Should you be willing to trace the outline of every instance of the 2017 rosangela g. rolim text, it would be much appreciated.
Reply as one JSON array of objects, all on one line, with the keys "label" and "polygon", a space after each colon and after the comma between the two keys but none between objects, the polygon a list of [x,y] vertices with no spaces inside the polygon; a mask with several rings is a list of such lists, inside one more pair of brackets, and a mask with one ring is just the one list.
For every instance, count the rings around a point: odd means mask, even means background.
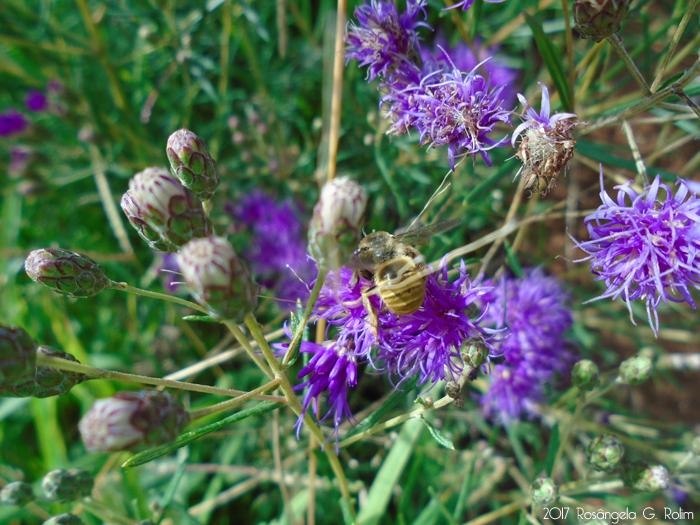
[{"label": "2017 rosangela g. rolim text", "polygon": [[644,507],[638,510],[611,511],[603,509],[590,509],[582,507],[574,507],[563,506],[559,507],[543,507],[543,520],[559,520],[574,517],[579,520],[605,520],[612,525],[616,525],[623,522],[640,519],[643,520],[650,520],[658,518],[669,520],[686,520],[690,521],[694,520],[694,512],[685,510],[681,507],[674,508],[670,507],[657,508],[649,506]]}]

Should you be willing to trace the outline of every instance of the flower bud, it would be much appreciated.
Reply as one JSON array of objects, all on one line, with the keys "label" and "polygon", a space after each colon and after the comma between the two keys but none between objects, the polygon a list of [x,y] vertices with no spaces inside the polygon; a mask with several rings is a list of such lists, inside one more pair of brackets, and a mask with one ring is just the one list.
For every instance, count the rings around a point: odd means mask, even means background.
[{"label": "flower bud", "polygon": [[0,325],[0,393],[7,391],[17,382],[33,376],[36,363],[36,351],[37,345],[27,333],[22,328],[11,327]]},{"label": "flower bud", "polygon": [[215,236],[190,241],[177,253],[177,261],[186,284],[197,301],[211,310],[212,313],[221,318],[239,320],[255,308],[257,301],[257,291],[249,271],[244,263],[238,258],[231,245],[225,238]]},{"label": "flower bud", "polygon": [[605,472],[612,472],[619,464],[624,454],[624,448],[618,438],[612,435],[606,434],[599,436],[591,442],[588,448],[588,459],[592,466],[597,470]]},{"label": "flower bud", "polygon": [[650,466],[640,462],[632,462],[624,466],[622,473],[622,478],[626,485],[639,491],[656,491],[668,489],[670,482],[670,478],[668,470],[662,465],[654,465]]},{"label": "flower bud", "polygon": [[112,397],[97,401],[79,423],[79,430],[87,450],[109,452],[134,449],[142,445],[151,446],[162,444],[173,440],[187,423],[189,419],[187,412],[174,398],[165,392],[149,391],[140,391],[136,392],[121,392]]},{"label": "flower bud", "polygon": [[[22,381],[18,381],[10,388],[10,392],[17,397],[34,397],[41,398],[66,394],[72,387],[86,380],[88,377],[83,374],[73,372],[65,371],[48,366],[38,365],[33,376],[28,376]],[[56,350],[46,346],[40,345],[36,351],[37,355],[42,355],[52,357],[58,357],[75,362],[79,362],[74,356],[68,353]]]},{"label": "flower bud", "polygon": [[202,200],[209,200],[215,192],[219,183],[219,177],[214,159],[210,155],[204,142],[192,131],[185,129],[180,129],[169,136],[167,143],[166,153],[169,160],[172,172],[182,183],[185,187],[189,189]]},{"label": "flower bud", "polygon": [[630,0],[576,0],[574,3],[574,19],[576,24],[575,28],[582,38],[595,40],[596,42],[604,39],[619,31],[622,21],[627,14],[629,8]]},{"label": "flower bud", "polygon": [[531,501],[533,505],[540,506],[549,505],[556,501],[558,494],[558,488],[555,482],[550,478],[545,476],[541,476],[534,481],[531,486]]},{"label": "flower bud", "polygon": [[586,359],[582,359],[573,366],[571,374],[572,382],[579,390],[586,391],[590,391],[598,385],[599,381],[599,370],[597,365],[593,361]]},{"label": "flower bud", "polygon": [[620,364],[618,380],[623,383],[631,385],[637,385],[641,384],[650,378],[653,367],[651,358],[646,355],[638,355],[627,359]]},{"label": "flower bud", "polygon": [[59,515],[54,516],[43,522],[43,525],[82,525],[85,523],[75,515],[71,513],[64,513]]},{"label": "flower bud", "polygon": [[0,491],[0,501],[2,504],[9,505],[23,506],[35,499],[32,487],[30,484],[23,481],[17,481],[6,484]]},{"label": "flower bud", "polygon": [[42,489],[46,497],[50,500],[63,502],[76,500],[90,495],[92,491],[94,480],[90,473],[82,469],[74,468],[69,469],[58,469],[48,472],[42,480]]},{"label": "flower bud", "polygon": [[357,246],[367,202],[367,195],[364,189],[354,181],[347,177],[339,177],[326,183],[322,189],[319,199],[314,208],[313,214],[309,227],[309,252],[319,265],[332,270],[337,269],[348,261],[352,252]]},{"label": "flower bud", "polygon": [[488,357],[488,348],[483,344],[470,342],[464,346],[461,351],[461,356],[464,363],[468,366],[474,369],[477,369],[485,363]]},{"label": "flower bud", "polygon": [[121,206],[129,221],[143,239],[155,250],[173,252],[192,239],[209,235],[211,231],[211,225],[203,210],[201,201],[163,168],[151,167],[138,173],[130,180],[128,191],[122,196]]},{"label": "flower bud", "polygon": [[89,297],[97,294],[109,286],[110,281],[100,266],[92,259],[82,254],[59,248],[48,248],[31,251],[25,261],[25,271],[32,280],[39,282],[59,293],[73,297]]}]

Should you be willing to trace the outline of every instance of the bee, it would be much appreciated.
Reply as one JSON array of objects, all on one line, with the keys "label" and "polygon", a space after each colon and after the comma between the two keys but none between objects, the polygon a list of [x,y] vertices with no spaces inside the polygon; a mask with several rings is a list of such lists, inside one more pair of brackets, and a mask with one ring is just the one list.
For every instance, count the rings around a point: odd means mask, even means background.
[{"label": "bee", "polygon": [[368,234],[360,240],[357,249],[353,252],[351,265],[361,276],[373,282],[373,287],[363,292],[363,302],[370,315],[370,321],[376,334],[377,328],[377,317],[370,305],[367,295],[375,290],[388,310],[399,315],[410,314],[419,309],[425,298],[427,276],[425,259],[415,245],[424,243],[433,235],[458,225],[459,220],[448,220],[425,226],[411,224],[407,229],[392,234],[384,231],[379,231]]}]

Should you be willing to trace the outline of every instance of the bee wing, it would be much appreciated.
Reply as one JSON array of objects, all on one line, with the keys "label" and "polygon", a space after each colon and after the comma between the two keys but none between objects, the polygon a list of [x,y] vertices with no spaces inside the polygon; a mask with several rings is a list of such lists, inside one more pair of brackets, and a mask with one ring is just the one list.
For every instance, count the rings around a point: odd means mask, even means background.
[{"label": "bee wing", "polygon": [[424,244],[433,236],[456,227],[461,221],[458,219],[449,219],[440,221],[427,225],[421,224],[414,221],[407,227],[397,230],[394,235],[397,240],[406,244],[414,246]]}]

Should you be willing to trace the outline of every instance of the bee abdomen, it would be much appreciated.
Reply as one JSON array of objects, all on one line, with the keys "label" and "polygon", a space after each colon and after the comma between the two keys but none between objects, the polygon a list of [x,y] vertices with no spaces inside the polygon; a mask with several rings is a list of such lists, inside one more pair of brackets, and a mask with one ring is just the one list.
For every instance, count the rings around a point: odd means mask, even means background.
[{"label": "bee abdomen", "polygon": [[396,258],[379,268],[376,274],[376,283],[380,297],[390,311],[400,315],[415,312],[422,304],[425,297],[425,288],[426,276],[416,278],[416,274],[423,268],[423,264],[416,264],[412,257],[405,256]]},{"label": "bee abdomen", "polygon": [[415,312],[423,303],[425,296],[425,280],[421,279],[412,283],[380,286],[379,290],[379,294],[386,306],[391,312],[401,315]]}]

